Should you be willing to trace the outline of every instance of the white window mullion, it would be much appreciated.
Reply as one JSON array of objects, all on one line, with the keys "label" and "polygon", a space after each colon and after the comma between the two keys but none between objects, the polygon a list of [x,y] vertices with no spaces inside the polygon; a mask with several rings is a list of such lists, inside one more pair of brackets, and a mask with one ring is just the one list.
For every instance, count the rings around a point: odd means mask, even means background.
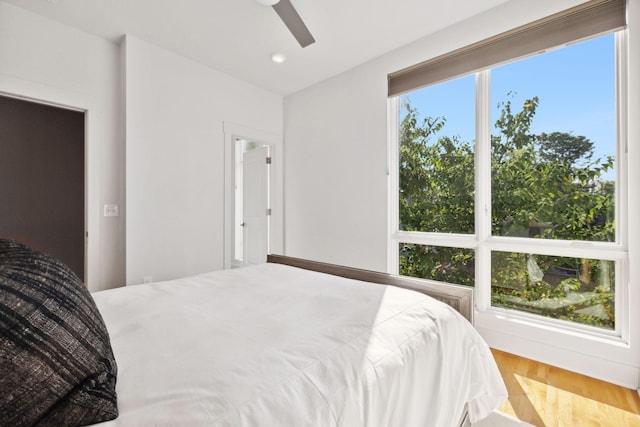
[{"label": "white window mullion", "polygon": [[451,233],[437,233],[406,231],[398,231],[392,234],[392,238],[398,242],[417,244],[431,246],[440,246],[456,248],[461,248],[474,249],[478,246],[476,236]]},{"label": "white window mullion", "polygon": [[399,274],[399,240],[393,237],[399,230],[399,145],[400,147],[399,135],[400,97],[393,97],[388,100],[388,119],[387,123],[388,159],[387,171],[388,177],[388,227],[389,225],[388,234],[391,238],[389,240],[387,268],[388,273],[393,274]]},{"label": "white window mullion", "polygon": [[616,241],[624,247],[628,248],[628,206],[627,202],[628,186],[627,182],[628,148],[628,139],[627,135],[628,123],[628,92],[627,71],[628,63],[627,59],[628,55],[627,31],[620,31],[615,34],[616,87],[616,118],[617,122],[616,131],[616,183],[617,183],[615,204],[616,208]]},{"label": "white window mullion", "polygon": [[629,245],[629,229],[628,150],[628,110],[629,106],[628,91],[628,34],[626,30],[615,33],[616,88],[616,118],[617,122],[616,131],[616,182],[617,186],[615,194],[616,218],[616,242],[625,249],[626,255],[623,260],[617,262],[616,276],[618,284],[615,295],[616,330],[625,342],[628,342],[630,325],[629,286],[630,282],[629,273],[629,259],[628,255]]},{"label": "white window mullion", "polygon": [[489,309],[491,304],[491,251],[485,243],[490,239],[491,235],[491,128],[490,69],[476,73],[476,130],[475,153],[475,218],[476,238],[478,245],[476,252],[475,300],[476,308],[481,311]]}]

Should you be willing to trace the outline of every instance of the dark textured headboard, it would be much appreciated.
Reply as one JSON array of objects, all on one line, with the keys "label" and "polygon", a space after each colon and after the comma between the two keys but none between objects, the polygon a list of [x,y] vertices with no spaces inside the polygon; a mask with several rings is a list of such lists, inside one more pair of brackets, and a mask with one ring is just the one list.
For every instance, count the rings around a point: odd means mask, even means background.
[{"label": "dark textured headboard", "polygon": [[446,303],[462,314],[469,322],[473,323],[474,302],[473,297],[473,288],[421,279],[342,266],[279,255],[268,255],[267,262],[276,263],[334,275],[373,283],[391,285],[421,292]]}]

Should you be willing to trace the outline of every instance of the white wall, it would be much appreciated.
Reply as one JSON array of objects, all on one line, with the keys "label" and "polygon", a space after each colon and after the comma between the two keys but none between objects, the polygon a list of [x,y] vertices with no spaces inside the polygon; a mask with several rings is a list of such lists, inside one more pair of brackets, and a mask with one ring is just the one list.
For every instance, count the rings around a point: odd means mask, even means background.
[{"label": "white wall", "polygon": [[[282,97],[254,87],[231,77],[130,37],[121,46],[85,33],[0,1],[0,92],[73,107],[87,111],[88,211],[88,287],[93,291],[141,282],[144,275],[159,280],[223,267],[224,151],[223,121],[282,135]],[[103,217],[103,204],[120,205],[120,217]]]},{"label": "white wall", "polygon": [[[548,0],[533,2],[526,0],[513,0],[494,9],[362,65],[352,70],[285,98],[284,103],[285,177],[285,248],[288,255],[383,271],[387,270],[388,204],[387,172],[387,74],[578,4],[580,0]],[[632,387],[637,387],[640,361],[638,340],[640,333],[638,313],[632,312],[630,345],[591,345],[581,341],[585,348],[563,346],[551,347],[520,336],[504,334],[494,330],[483,334],[493,346]],[[630,91],[629,114],[631,118],[640,116],[639,78],[640,74],[640,10],[636,1],[629,6],[630,64]],[[632,221],[630,238],[631,284],[630,307],[640,307],[640,293],[636,286],[640,281],[640,225]],[[629,131],[629,158],[640,162],[640,153],[636,153],[640,139],[640,130],[637,120],[631,120]],[[629,212],[639,212],[640,201],[633,197],[633,191],[640,186],[640,173],[637,168],[631,168],[630,178],[631,198]]]},{"label": "white wall", "polygon": [[285,247],[287,255],[381,271],[386,270],[387,220],[387,153],[386,124],[387,118],[386,95],[386,75],[373,70],[371,66],[365,66],[285,99]]},{"label": "white wall", "polygon": [[126,75],[126,138],[127,234],[126,238],[127,284],[141,284],[144,277],[151,276],[154,282],[224,268],[224,141],[223,122],[235,123],[278,135],[282,135],[282,97],[255,87],[135,38],[128,35],[123,43]]},{"label": "white wall", "polygon": [[86,34],[10,5],[0,1],[0,92],[70,106],[87,111],[88,201],[87,217],[89,236],[87,283],[92,291],[123,285],[125,259],[124,254],[125,234],[123,217],[102,217],[102,205],[106,203],[124,204],[124,142],[122,138],[123,127],[119,111],[121,101],[119,91],[120,79],[118,47],[112,43]]}]

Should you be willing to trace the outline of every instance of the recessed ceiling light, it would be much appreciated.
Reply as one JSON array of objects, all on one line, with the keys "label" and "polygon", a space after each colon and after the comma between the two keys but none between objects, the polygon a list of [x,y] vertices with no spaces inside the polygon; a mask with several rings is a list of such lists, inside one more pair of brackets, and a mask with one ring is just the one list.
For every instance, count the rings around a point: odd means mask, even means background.
[{"label": "recessed ceiling light", "polygon": [[272,61],[276,63],[283,63],[286,59],[286,55],[282,53],[273,53],[271,56]]},{"label": "recessed ceiling light", "polygon": [[272,6],[278,3],[280,1],[278,0],[255,0],[259,3],[266,6]]}]

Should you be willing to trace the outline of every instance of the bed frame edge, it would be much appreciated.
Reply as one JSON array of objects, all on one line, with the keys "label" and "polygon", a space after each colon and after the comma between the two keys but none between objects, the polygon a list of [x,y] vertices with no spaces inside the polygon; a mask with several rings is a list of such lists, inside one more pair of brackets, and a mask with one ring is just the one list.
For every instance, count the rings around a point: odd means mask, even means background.
[{"label": "bed frame edge", "polygon": [[266,262],[286,265],[304,269],[372,283],[391,285],[424,293],[451,306],[463,315],[473,325],[474,299],[473,288],[469,287],[404,276],[402,276],[327,263],[280,255],[269,254]]}]

